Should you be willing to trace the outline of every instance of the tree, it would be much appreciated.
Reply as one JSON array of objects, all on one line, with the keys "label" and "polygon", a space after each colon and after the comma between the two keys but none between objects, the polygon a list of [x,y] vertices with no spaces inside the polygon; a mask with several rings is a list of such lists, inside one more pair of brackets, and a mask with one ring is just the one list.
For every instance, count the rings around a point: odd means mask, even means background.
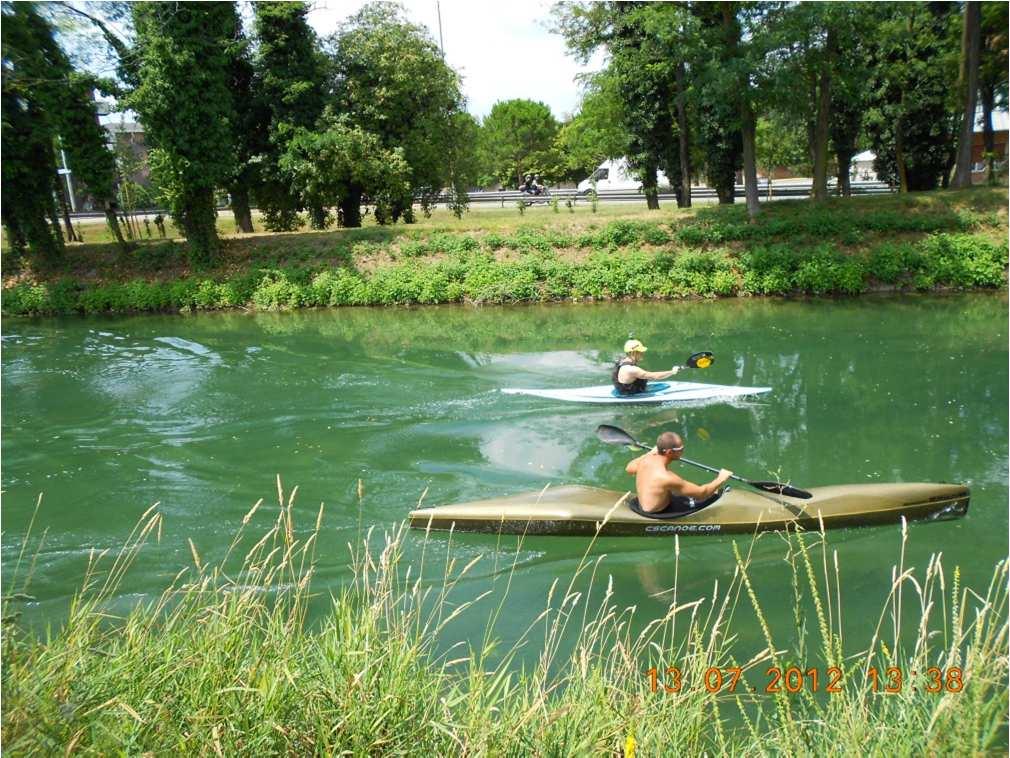
[{"label": "tree", "polygon": [[882,3],[874,6],[879,14],[870,46],[871,77],[868,83],[869,104],[864,121],[870,144],[876,155],[874,168],[881,177],[898,185],[902,192],[935,189],[951,164],[956,119],[951,96],[956,75],[958,58],[955,7],[942,3]]},{"label": "tree", "polygon": [[561,126],[557,136],[555,145],[562,158],[567,178],[579,181],[588,176],[604,161],[623,157],[628,151],[627,135],[622,125],[624,118],[617,79],[604,70],[586,78],[585,88],[579,110],[572,119]]},{"label": "tree", "polygon": [[521,99],[496,102],[481,124],[479,152],[482,168],[482,184],[489,184],[496,181],[506,186],[521,183],[524,174],[536,172],[549,175],[551,167],[560,163],[560,159],[554,151],[555,140],[559,126],[548,106],[541,102]]},{"label": "tree", "polygon": [[57,112],[61,136],[69,167],[103,209],[107,223],[122,251],[128,249],[119,226],[117,215],[117,175],[115,154],[108,148],[106,131],[99,122],[93,96],[94,82],[89,76],[73,73],[68,75],[60,105]]},{"label": "tree", "polygon": [[[725,60],[731,64],[730,77],[734,83],[733,96],[738,108],[742,148],[742,157],[747,211],[749,218],[754,219],[760,212],[756,168],[756,120],[751,83],[752,61],[748,60],[748,50],[753,47],[759,22],[750,24],[748,42],[741,41],[741,9],[733,2],[725,2],[720,5],[723,19],[724,41],[726,48]],[[760,12],[754,6],[743,17],[753,19]]]},{"label": "tree", "polygon": [[5,180],[9,226],[16,244],[36,248],[49,259],[60,253],[59,237],[52,238],[43,219],[52,215],[52,191],[62,199],[64,190],[58,184],[53,151],[57,137],[74,175],[83,182],[105,211],[108,224],[120,245],[126,248],[116,217],[116,181],[115,158],[106,144],[106,133],[99,123],[93,99],[94,78],[73,71],[70,60],[55,40],[53,27],[38,11],[34,3],[17,3],[3,6],[7,27],[4,37],[5,126],[10,124],[9,140],[5,141]]},{"label": "tree", "polygon": [[[288,231],[298,227],[298,214],[306,205],[283,180],[278,165],[281,155],[286,151],[288,142],[298,129],[312,129],[323,113],[327,63],[318,48],[316,36],[307,21],[308,5],[303,2],[257,2],[253,4],[255,33],[258,44],[254,65],[258,90],[258,102],[268,113],[267,144],[261,146],[261,180],[255,192],[267,228],[274,231]],[[321,228],[326,225],[326,210],[319,206],[309,206],[310,219],[314,227]]]},{"label": "tree", "polygon": [[[385,150],[401,148],[410,171],[409,182],[412,194],[418,197],[426,211],[447,186],[453,185],[455,194],[466,194],[465,182],[453,177],[447,156],[458,155],[459,128],[467,129],[460,115],[465,112],[459,75],[446,64],[438,47],[424,28],[410,23],[404,18],[402,9],[393,4],[376,2],[367,5],[343,23],[330,41],[331,109],[365,131],[377,136]],[[413,221],[412,198],[405,194],[391,209],[391,220]]]},{"label": "tree", "polygon": [[137,39],[139,85],[129,96],[127,104],[136,110],[145,125],[145,134],[153,148],[150,152],[151,165],[167,195],[171,213],[188,240],[191,264],[198,267],[213,263],[219,247],[216,225],[214,189],[224,184],[233,171],[233,127],[235,115],[230,87],[229,45],[235,40],[239,21],[233,2],[140,2],[133,7]]},{"label": "tree", "polygon": [[0,212],[9,236],[11,248],[17,254],[31,253],[46,261],[54,261],[62,255],[64,243],[59,231],[54,198],[56,167],[53,148],[55,131],[46,97],[39,86],[50,70],[43,51],[49,27],[30,3],[5,3],[3,7],[2,67],[2,146]]},{"label": "tree", "polygon": [[320,207],[335,205],[339,207],[341,225],[355,228],[361,225],[360,208],[363,196],[367,195],[376,207],[376,218],[381,220],[389,217],[393,208],[401,205],[410,198],[410,170],[401,148],[387,149],[382,145],[379,136],[349,124],[346,119],[329,117],[317,130],[299,129],[289,139],[287,149],[280,159],[279,167],[290,184],[308,201]]},{"label": "tree", "polygon": [[679,183],[675,189],[681,194],[679,153],[674,129],[675,63],[671,61],[661,40],[646,32],[651,13],[649,8],[632,3],[613,3],[612,31],[608,47],[611,54],[611,71],[617,80],[623,101],[624,126],[630,136],[627,155],[628,165],[641,179],[648,209],[659,209],[657,173],[660,168],[665,169],[668,178]]},{"label": "tree", "polygon": [[812,194],[815,200],[824,200],[827,196],[828,165],[831,140],[837,138],[835,149],[840,162],[839,175],[847,185],[848,167],[859,131],[860,106],[867,79],[865,39],[873,32],[866,20],[874,13],[866,3],[799,3],[773,7],[768,17],[768,29],[772,47],[769,68],[772,78],[770,95],[775,108],[789,114],[806,128],[813,177]]},{"label": "tree", "polygon": [[830,139],[835,151],[838,185],[841,194],[847,197],[851,195],[851,162],[856,153],[863,133],[863,117],[869,102],[867,84],[871,77],[871,46],[869,42],[872,38],[877,14],[872,5],[863,3],[845,4],[848,12],[847,24],[842,27],[845,33],[837,51],[836,66],[832,75],[829,127]]},{"label": "tree", "polygon": [[958,140],[958,148],[955,171],[951,186],[955,188],[969,188],[972,184],[971,173],[972,153],[981,48],[981,12],[980,3],[974,0],[969,0],[965,5],[963,15],[963,27],[958,95],[961,108],[961,121]]},{"label": "tree", "polygon": [[1007,77],[1008,57],[1008,5],[1004,3],[987,2],[982,4],[982,46],[980,59],[979,92],[983,113],[983,138],[989,183],[995,183],[994,162],[995,158],[994,135],[992,123],[992,113],[997,105],[1006,107],[1008,96],[1008,81]]},{"label": "tree", "polygon": [[723,17],[720,3],[694,3],[689,8],[697,21],[699,42],[702,52],[695,73],[696,78],[698,119],[697,137],[704,154],[708,183],[715,189],[720,204],[732,204],[735,200],[735,173],[743,164],[743,137],[740,126],[739,108],[733,93],[738,83],[732,75],[731,46],[726,38],[727,26]]},{"label": "tree", "polygon": [[[445,159],[452,192],[448,207],[458,219],[468,210],[469,200],[468,191],[477,185],[480,172],[478,157],[478,144],[480,132],[480,126],[474,117],[466,111],[459,111],[453,114],[449,128],[452,134]],[[426,205],[425,212],[429,212]]]},{"label": "tree", "polygon": [[771,198],[774,171],[779,168],[795,170],[808,166],[809,162],[805,133],[796,123],[780,113],[772,113],[757,120],[755,141],[756,147],[756,164],[766,175],[768,182],[768,197]]},{"label": "tree", "polygon": [[683,198],[683,174],[675,121],[677,59],[670,56],[669,41],[671,34],[659,34],[656,30],[666,30],[671,23],[670,6],[635,3],[600,2],[558,5],[556,12],[556,30],[564,36],[570,50],[584,62],[596,49],[605,48],[610,57],[607,73],[613,80],[621,102],[621,126],[627,134],[625,153],[630,167],[641,180],[649,209],[659,208],[657,174],[662,167],[673,182],[679,199]]},{"label": "tree", "polygon": [[262,98],[249,53],[249,42],[238,25],[236,29],[236,36],[229,48],[229,64],[230,85],[235,113],[232,143],[233,150],[232,171],[225,181],[237,231],[249,234],[254,231],[250,206],[251,195],[261,178],[259,157],[269,150],[268,136],[270,113]]}]

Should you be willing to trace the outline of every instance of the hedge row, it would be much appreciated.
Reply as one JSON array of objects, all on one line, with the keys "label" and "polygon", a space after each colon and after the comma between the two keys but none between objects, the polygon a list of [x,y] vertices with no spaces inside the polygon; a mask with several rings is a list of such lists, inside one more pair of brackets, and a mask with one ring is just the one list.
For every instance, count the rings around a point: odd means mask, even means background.
[{"label": "hedge row", "polygon": [[590,298],[661,297],[809,294],[858,294],[874,283],[925,290],[939,286],[964,289],[1004,286],[1008,249],[971,235],[937,234],[911,243],[884,242],[863,255],[843,254],[828,244],[801,251],[782,244],[759,245],[736,257],[721,251],[673,253],[624,252],[619,254],[597,251],[580,263],[561,260],[552,251],[528,251],[517,260],[499,261],[487,252],[473,251],[440,261],[395,264],[365,275],[348,269],[257,269],[224,281],[188,277],[172,282],[134,281],[88,287],[71,280],[17,285],[4,291],[3,308],[7,314],[56,314],[211,309],[251,306],[261,310],[315,306],[426,304],[455,302],[496,303]]},{"label": "hedge row", "polygon": [[721,213],[716,217],[704,215],[678,226],[645,221],[619,220],[575,234],[553,229],[521,228],[513,234],[489,233],[479,237],[446,233],[436,233],[424,238],[419,237],[402,240],[390,247],[377,242],[363,241],[352,245],[352,253],[357,256],[386,252],[393,258],[414,258],[435,255],[463,255],[480,250],[508,249],[523,252],[573,248],[596,250],[611,250],[641,244],[657,246],[678,242],[685,246],[702,246],[734,241],[769,241],[791,237],[811,237],[819,239],[836,239],[845,244],[859,244],[868,233],[882,234],[914,232],[925,233],[968,231],[987,226],[998,227],[1002,223],[996,213],[982,214],[969,210],[948,211],[926,214],[884,210],[857,215],[830,209],[813,209],[797,215],[759,219],[758,223],[751,223],[741,214]]}]

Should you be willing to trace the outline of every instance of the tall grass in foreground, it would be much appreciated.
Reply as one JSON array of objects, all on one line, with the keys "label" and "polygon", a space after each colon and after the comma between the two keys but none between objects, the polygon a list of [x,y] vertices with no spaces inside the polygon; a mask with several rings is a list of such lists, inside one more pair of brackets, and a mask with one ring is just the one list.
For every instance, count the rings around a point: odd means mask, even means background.
[{"label": "tall grass in foreground", "polygon": [[[495,628],[517,574],[514,566],[478,598],[465,598],[460,582],[484,557],[463,565],[453,556],[452,539],[399,530],[382,535],[370,532],[351,551],[355,577],[320,624],[305,624],[323,508],[309,531],[296,531],[293,506],[297,489],[286,496],[278,482],[278,505],[261,537],[250,526],[263,501],[252,508],[223,559],[210,566],[191,541],[192,560],[158,599],[117,618],[106,609],[148,539],[161,536],[162,516],[152,507],[116,556],[94,555],[63,629],[42,641],[8,623],[3,641],[3,743],[8,755],[98,752],[198,755],[334,754],[377,755],[601,755],[726,754],[961,755],[1005,749],[1007,697],[1007,562],[997,562],[989,586],[978,591],[959,586],[957,569],[946,573],[939,554],[920,570],[904,565],[905,532],[885,605],[878,618],[868,619],[874,641],[865,651],[846,650],[843,638],[842,576],[837,558],[823,534],[787,534],[783,543],[801,630],[783,649],[757,600],[762,577],[750,567],[751,545],[733,543],[737,570],[702,597],[685,597],[674,583],[665,615],[632,623],[636,610],[615,606],[603,557],[590,557],[591,544],[574,575],[555,582],[542,609],[531,611],[526,632],[509,648],[496,644]],[[738,667],[763,691],[768,666],[843,670],[841,693],[751,693],[749,687],[711,692],[703,684],[711,670]],[[961,669],[962,690],[927,693],[921,672],[913,692],[908,671]],[[23,598],[31,572],[31,554],[24,550],[5,587],[4,616]],[[888,666],[906,672],[900,694],[873,693],[867,675],[870,666],[880,671],[882,691]],[[486,618],[483,636],[456,641],[446,637],[464,613]],[[733,629],[758,624],[763,631],[763,649],[743,649]],[[675,685],[665,668],[678,667],[684,684],[679,692],[664,693],[662,684]],[[407,566],[403,545],[421,539],[420,558]],[[654,694],[645,671],[658,668],[662,683]],[[680,562],[676,537],[670,559]]]}]

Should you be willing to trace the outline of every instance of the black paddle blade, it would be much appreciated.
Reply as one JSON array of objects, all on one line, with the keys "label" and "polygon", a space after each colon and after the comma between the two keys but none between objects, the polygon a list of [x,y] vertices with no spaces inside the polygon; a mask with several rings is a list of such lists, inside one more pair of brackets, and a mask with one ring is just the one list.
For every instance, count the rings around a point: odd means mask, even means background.
[{"label": "black paddle blade", "polygon": [[714,354],[706,351],[693,354],[687,359],[686,366],[693,368],[698,368],[703,369],[711,366],[714,361]]},{"label": "black paddle blade", "polygon": [[768,482],[750,481],[748,483],[757,488],[770,493],[775,494],[802,499],[809,499],[813,497],[812,493],[780,482]]},{"label": "black paddle blade", "polygon": [[639,444],[632,436],[623,430],[617,427],[609,425],[601,425],[597,427],[596,434],[599,439],[605,443],[623,445],[638,446]]}]

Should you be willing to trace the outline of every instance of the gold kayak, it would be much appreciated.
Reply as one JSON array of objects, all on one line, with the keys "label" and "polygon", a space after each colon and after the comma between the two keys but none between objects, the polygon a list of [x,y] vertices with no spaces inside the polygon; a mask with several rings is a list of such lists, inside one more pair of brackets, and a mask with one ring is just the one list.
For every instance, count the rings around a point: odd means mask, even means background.
[{"label": "gold kayak", "polygon": [[631,494],[580,485],[569,485],[512,496],[413,510],[410,514],[410,524],[413,528],[488,533],[573,535],[629,536],[745,533],[799,527],[808,530],[849,527],[895,523],[901,520],[943,520],[961,517],[968,511],[970,493],[968,487],[957,484],[917,483],[826,485],[810,489],[812,499],[800,499],[768,494],[735,487],[726,490],[711,503],[674,518],[650,518],[634,512],[628,504]]}]

